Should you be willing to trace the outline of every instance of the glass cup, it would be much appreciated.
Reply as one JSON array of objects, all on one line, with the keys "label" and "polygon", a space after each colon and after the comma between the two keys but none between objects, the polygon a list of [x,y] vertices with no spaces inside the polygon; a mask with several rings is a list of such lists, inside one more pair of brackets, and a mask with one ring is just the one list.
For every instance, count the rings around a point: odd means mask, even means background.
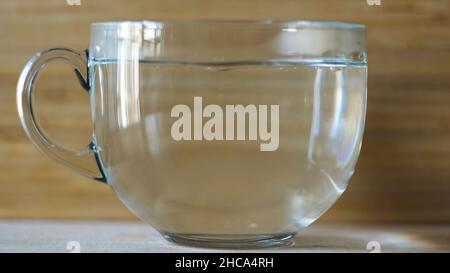
[{"label": "glass cup", "polygon": [[[367,73],[365,45],[365,27],[357,24],[329,22],[279,21],[126,21],[92,23],[90,48],[83,53],[63,48],[55,48],[39,53],[28,62],[18,81],[17,100],[20,120],[31,141],[49,157],[86,176],[109,184],[124,204],[141,219],[154,227],[168,240],[184,244],[215,247],[264,247],[287,243],[299,231],[318,219],[343,193],[352,174],[359,154],[365,121]],[[80,150],[70,150],[51,142],[36,121],[32,96],[36,76],[51,60],[62,59],[71,64],[82,86],[90,95],[93,130],[92,142]]]}]

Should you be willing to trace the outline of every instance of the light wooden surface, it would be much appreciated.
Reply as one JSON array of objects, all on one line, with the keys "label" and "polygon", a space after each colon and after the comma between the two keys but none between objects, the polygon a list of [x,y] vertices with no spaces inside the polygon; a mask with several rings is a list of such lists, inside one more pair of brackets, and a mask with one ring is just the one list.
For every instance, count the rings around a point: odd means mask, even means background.
[{"label": "light wooden surface", "polygon": [[[114,0],[82,0],[82,6],[67,6],[65,0],[1,0],[0,6],[0,218],[135,219],[120,203],[108,187],[91,182],[48,160],[34,149],[19,126],[15,104],[15,87],[20,71],[28,59],[38,51],[51,47],[64,46],[81,50],[87,47],[89,39],[89,23],[96,21],[134,19],[188,18],[231,19],[290,19],[355,21],[368,25],[369,85],[367,127],[360,160],[348,190],[322,221],[396,221],[450,223],[450,0],[406,0],[382,1],[382,6],[368,6],[364,0],[346,0],[342,1],[314,0],[297,1],[291,0],[140,0],[136,1]],[[83,94],[71,72],[63,65],[54,65],[44,72],[39,82],[38,113],[51,136],[59,142],[77,147],[89,142],[90,127],[87,96]]]},{"label": "light wooden surface", "polygon": [[167,242],[153,229],[147,225],[137,222],[99,222],[77,221],[0,221],[0,252],[71,252],[67,249],[69,242],[77,242],[80,251],[89,253],[94,252],[230,252],[234,251],[255,252],[367,252],[375,251],[386,252],[450,252],[450,226],[410,226],[398,225],[394,226],[352,225],[323,225],[317,224],[298,234],[288,246],[264,249],[231,250],[187,247]]}]

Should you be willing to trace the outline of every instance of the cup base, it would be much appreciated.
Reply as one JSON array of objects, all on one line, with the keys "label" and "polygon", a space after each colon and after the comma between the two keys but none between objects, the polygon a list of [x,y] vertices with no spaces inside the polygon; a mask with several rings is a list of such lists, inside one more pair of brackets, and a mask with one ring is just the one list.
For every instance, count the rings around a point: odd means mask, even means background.
[{"label": "cup base", "polygon": [[162,232],[163,236],[167,241],[186,246],[195,247],[229,249],[255,249],[275,247],[288,246],[293,244],[292,238],[296,235],[297,232],[289,233],[262,235],[214,235],[192,234],[185,234]]}]

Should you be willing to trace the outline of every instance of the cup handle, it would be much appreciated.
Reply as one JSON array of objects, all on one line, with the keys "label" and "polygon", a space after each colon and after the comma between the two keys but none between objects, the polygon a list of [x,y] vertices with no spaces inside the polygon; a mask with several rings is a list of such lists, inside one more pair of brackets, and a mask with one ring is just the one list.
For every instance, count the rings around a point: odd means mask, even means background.
[{"label": "cup handle", "polygon": [[29,60],[22,72],[19,79],[17,89],[17,104],[19,117],[22,125],[27,135],[34,145],[42,152],[52,159],[74,170],[87,177],[106,183],[106,178],[99,159],[97,148],[93,141],[88,145],[81,149],[73,151],[65,148],[54,143],[47,137],[39,126],[33,111],[34,107],[32,97],[36,78],[41,70],[50,62],[57,59],[66,61],[71,65],[83,88],[89,92],[90,90],[89,77],[87,61],[87,54],[82,54],[73,50],[64,48],[54,48],[39,53]]}]

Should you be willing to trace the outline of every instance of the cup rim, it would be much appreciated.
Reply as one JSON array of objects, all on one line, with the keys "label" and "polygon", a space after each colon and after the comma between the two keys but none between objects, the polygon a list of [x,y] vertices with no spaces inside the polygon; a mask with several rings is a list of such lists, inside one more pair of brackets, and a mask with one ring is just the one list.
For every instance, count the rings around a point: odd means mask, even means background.
[{"label": "cup rim", "polygon": [[146,27],[158,29],[159,28],[164,28],[166,24],[175,25],[198,24],[221,25],[226,25],[230,26],[234,25],[241,26],[277,26],[284,27],[307,28],[332,29],[357,30],[365,30],[366,26],[363,24],[350,22],[328,21],[316,21],[294,20],[225,20],[195,19],[179,19],[157,20],[149,19],[151,20],[135,20],[115,21],[93,22],[90,27],[97,28],[107,28],[125,24],[145,25]]}]

